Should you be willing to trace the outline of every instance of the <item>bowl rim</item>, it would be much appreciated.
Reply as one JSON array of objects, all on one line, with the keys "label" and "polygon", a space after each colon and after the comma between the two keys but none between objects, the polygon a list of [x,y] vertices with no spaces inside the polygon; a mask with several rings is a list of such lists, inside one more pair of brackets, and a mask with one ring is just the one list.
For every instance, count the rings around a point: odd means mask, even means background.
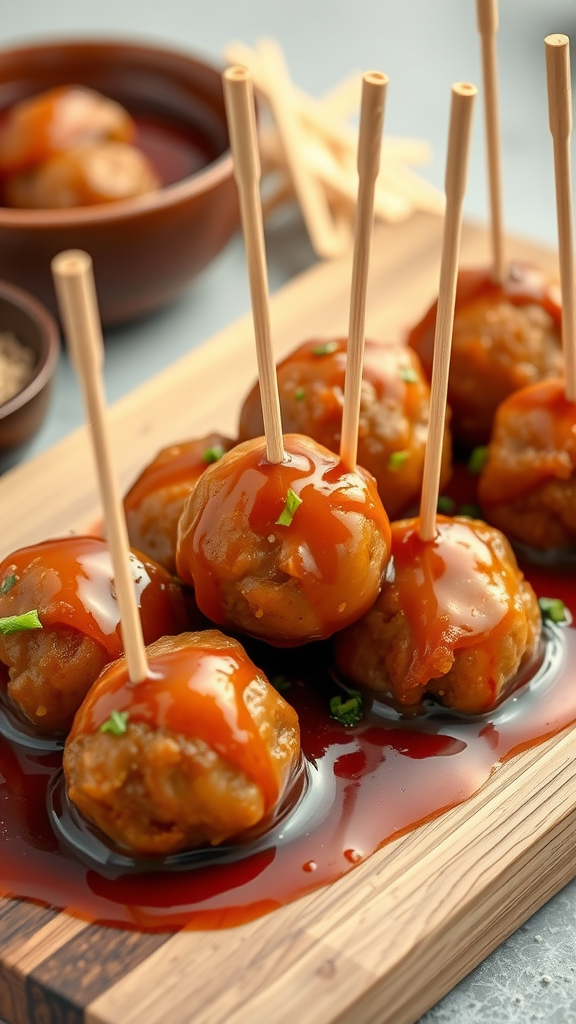
[{"label": "bowl rim", "polygon": [[0,420],[4,419],[24,406],[42,390],[53,375],[57,363],[60,350],[60,334],[55,320],[47,308],[27,291],[2,279],[0,283],[0,298],[20,309],[38,324],[43,342],[43,347],[32,379],[17,395],[0,405]]},{"label": "bowl rim", "polygon": [[[17,209],[0,205],[0,227],[30,229],[64,228],[87,224],[103,225],[176,206],[183,201],[205,193],[233,175],[233,164],[231,151],[229,146],[220,156],[186,178],[141,196],[119,200],[111,203],[65,209]],[[0,64],[5,57],[21,54],[33,54],[53,48],[66,49],[84,47],[94,50],[101,48],[147,52],[172,59],[176,58],[191,63],[219,76],[225,70],[226,64],[206,58],[205,60],[179,48],[151,45],[147,39],[134,37],[127,39],[117,36],[103,37],[54,37],[22,46],[4,47],[0,49]]]}]

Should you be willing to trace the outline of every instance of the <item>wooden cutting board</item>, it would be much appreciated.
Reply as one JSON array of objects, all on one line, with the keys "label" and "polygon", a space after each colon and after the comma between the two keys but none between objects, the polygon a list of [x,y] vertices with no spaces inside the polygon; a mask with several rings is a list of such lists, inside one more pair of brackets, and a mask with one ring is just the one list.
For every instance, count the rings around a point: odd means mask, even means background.
[{"label": "wooden cutting board", "polygon": [[[154,935],[96,927],[56,911],[16,900],[0,899],[0,1015],[11,1024],[295,1024],[411,1024],[576,873],[576,732],[574,728],[500,766],[476,797],[390,844],[338,882],[254,922],[231,930]],[[115,405],[111,413],[118,468],[125,488],[161,446],[216,428],[234,434],[240,402],[256,374],[250,319],[244,318]],[[92,460],[85,430],[79,430],[30,463],[0,479],[3,522],[0,557],[20,546],[73,530],[84,531],[99,515]],[[441,221],[419,214],[402,225],[376,230],[366,334],[378,338],[398,338],[424,312],[438,285]],[[272,301],[273,331],[279,357],[307,337],[347,333],[350,263],[347,259],[313,268],[279,292]],[[487,261],[485,232],[468,225],[463,236],[462,263],[475,266]],[[511,239],[508,252],[555,270],[555,255],[536,246]]]}]

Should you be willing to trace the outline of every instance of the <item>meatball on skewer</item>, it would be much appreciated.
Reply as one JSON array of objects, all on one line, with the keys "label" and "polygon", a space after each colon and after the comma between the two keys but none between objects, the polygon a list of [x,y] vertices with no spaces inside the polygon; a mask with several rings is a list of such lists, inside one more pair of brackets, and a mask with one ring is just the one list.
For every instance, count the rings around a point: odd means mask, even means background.
[{"label": "meatball on skewer", "polygon": [[[75,536],[46,542],[18,550],[0,563],[0,617],[21,616],[34,609],[41,627],[0,634],[0,660],[7,666],[9,674],[6,690],[10,702],[25,721],[31,723],[37,732],[45,734],[67,730],[79,705],[104,665],[120,656],[123,649],[112,559],[106,542],[98,538]],[[180,585],[157,564],[134,552],[130,556],[130,570],[146,642],[151,642],[163,635],[178,633],[186,627],[187,618]]]},{"label": "meatball on skewer", "polygon": [[[358,463],[375,477],[381,499],[390,518],[396,518],[411,505],[417,504],[420,492],[429,417],[430,389],[419,359],[415,352],[403,344],[385,344],[366,339],[365,345],[358,434]],[[338,452],[340,445],[347,353],[346,338],[328,341],[314,340],[304,343],[277,365],[277,372],[283,422],[286,431],[308,435],[330,450]],[[259,389],[256,384],[242,406],[239,431],[240,441],[261,436],[263,429]],[[444,488],[450,477],[451,441],[447,425],[444,438],[440,487]]]},{"label": "meatball on skewer", "polygon": [[300,761],[298,715],[271,686],[237,642],[214,630],[161,639],[147,648],[150,678],[136,685],[130,682],[123,659],[106,668],[80,709],[65,747],[64,766],[69,796],[78,809],[113,842],[137,855],[164,855],[205,844],[216,845],[270,820]]}]

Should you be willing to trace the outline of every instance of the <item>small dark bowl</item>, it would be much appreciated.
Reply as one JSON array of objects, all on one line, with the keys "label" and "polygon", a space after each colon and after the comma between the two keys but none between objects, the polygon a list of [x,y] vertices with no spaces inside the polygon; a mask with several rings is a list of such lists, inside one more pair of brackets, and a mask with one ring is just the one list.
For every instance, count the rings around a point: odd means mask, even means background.
[{"label": "small dark bowl", "polygon": [[[50,272],[50,261],[58,252],[70,248],[82,248],[92,255],[102,321],[109,325],[141,315],[170,301],[222,249],[240,223],[221,81],[221,69],[202,62],[189,55],[142,44],[106,41],[53,42],[0,52],[0,115],[17,101],[58,85],[77,84],[88,86],[123,104],[136,119],[141,136],[153,129],[158,159],[149,151],[164,184],[159,190],[137,198],[95,206],[61,210],[20,210],[0,206],[0,276],[25,287],[56,312],[55,298]],[[158,149],[158,132],[164,132],[165,147]],[[170,140],[176,144],[176,161]]]},{"label": "small dark bowl", "polygon": [[9,468],[21,458],[26,448],[42,424],[48,408],[53,376],[57,363],[60,344],[58,328],[52,316],[43,305],[23,290],[0,280],[0,332],[11,331],[20,343],[30,347],[36,355],[34,374],[28,385],[11,399],[0,405],[0,472]]}]

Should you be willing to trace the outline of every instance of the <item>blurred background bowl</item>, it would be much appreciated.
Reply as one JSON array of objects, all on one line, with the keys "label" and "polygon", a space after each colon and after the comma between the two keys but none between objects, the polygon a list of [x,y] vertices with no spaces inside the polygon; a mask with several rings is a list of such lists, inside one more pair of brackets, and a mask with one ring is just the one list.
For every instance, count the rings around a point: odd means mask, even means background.
[{"label": "blurred background bowl", "polygon": [[55,311],[56,305],[50,270],[51,257],[65,248],[82,248],[92,255],[103,324],[117,324],[168,303],[219,252],[240,224],[221,82],[221,69],[177,51],[140,44],[106,41],[51,42],[0,52],[0,115],[20,100],[59,85],[86,85],[121,103],[135,118],[138,128],[137,145],[141,145],[159,172],[163,187],[144,196],[101,205],[58,210],[29,210],[0,207],[0,277],[26,288]]},{"label": "blurred background bowl", "polygon": [[34,356],[34,366],[32,378],[26,386],[12,398],[0,405],[0,472],[9,468],[19,460],[43,422],[48,408],[52,385],[52,378],[57,365],[60,344],[59,333],[55,320],[44,306],[25,291],[4,281],[0,281],[0,333],[9,332],[22,344],[32,349]]}]

